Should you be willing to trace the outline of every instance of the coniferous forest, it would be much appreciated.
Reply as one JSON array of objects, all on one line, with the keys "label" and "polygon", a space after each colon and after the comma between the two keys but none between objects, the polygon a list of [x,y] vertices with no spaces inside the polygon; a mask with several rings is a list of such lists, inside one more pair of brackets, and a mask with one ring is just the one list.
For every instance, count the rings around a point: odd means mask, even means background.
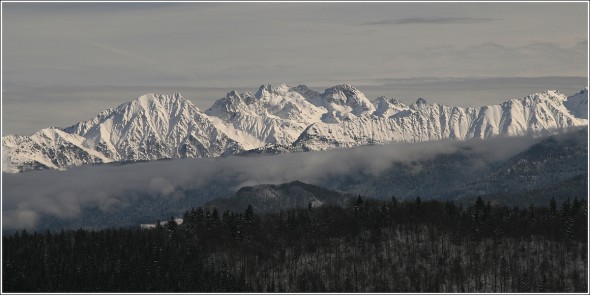
[{"label": "coniferous forest", "polygon": [[200,208],[192,209],[184,213],[184,224],[176,224],[172,218],[153,229],[109,229],[97,231],[80,230],[42,233],[21,231],[13,235],[3,237],[3,290],[10,292],[588,292],[587,200],[573,199],[557,205],[553,200],[543,207],[530,206],[526,208],[493,206],[478,199],[471,205],[464,207],[451,202],[413,200],[400,202],[393,197],[389,202],[364,199],[360,196],[344,207],[324,206],[303,208],[263,215],[255,213],[250,206],[242,212],[219,211]]}]

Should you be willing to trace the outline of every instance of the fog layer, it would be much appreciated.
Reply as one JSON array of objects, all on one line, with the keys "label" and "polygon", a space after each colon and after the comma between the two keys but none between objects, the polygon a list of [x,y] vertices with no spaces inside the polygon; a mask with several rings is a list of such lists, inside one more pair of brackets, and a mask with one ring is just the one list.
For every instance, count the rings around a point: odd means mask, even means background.
[{"label": "fog layer", "polygon": [[238,183],[234,190],[246,185],[264,184],[275,184],[298,180],[310,183],[320,183],[326,178],[360,172],[368,174],[378,175],[395,162],[409,162],[431,158],[437,155],[453,153],[461,149],[471,149],[492,161],[500,160],[513,156],[541,139],[528,137],[498,138],[484,141],[474,140],[465,142],[443,141],[413,144],[396,144],[359,147],[353,149],[284,154],[269,156],[232,157],[208,159],[188,159],[168,160],[120,165],[102,165],[78,167],[63,171],[39,171],[14,174],[3,174],[2,202],[3,208],[3,229],[34,228],[41,217],[50,216],[61,218],[75,218],[85,209],[97,209],[105,211],[126,206],[133,206],[132,202],[138,194],[152,197],[172,199],[177,198],[186,190],[198,188],[214,181],[224,183]]}]

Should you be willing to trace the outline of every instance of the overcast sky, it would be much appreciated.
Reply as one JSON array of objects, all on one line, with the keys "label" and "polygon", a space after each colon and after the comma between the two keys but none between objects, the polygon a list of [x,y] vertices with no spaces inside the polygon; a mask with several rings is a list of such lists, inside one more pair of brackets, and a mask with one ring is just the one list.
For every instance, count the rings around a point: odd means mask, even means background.
[{"label": "overcast sky", "polygon": [[202,109],[207,109],[216,100],[232,89],[255,91],[262,84],[286,83],[292,85],[305,84],[320,91],[329,86],[346,83],[356,86],[371,98],[381,95],[398,98],[410,104],[421,96],[438,103],[477,106],[496,103],[546,89],[556,89],[570,95],[587,85],[588,27],[587,3],[235,3],[3,3],[2,24],[3,85],[2,124],[4,133],[29,134],[43,127],[54,126],[64,127],[93,116],[102,110],[133,99],[147,92],[168,93],[178,91]]}]

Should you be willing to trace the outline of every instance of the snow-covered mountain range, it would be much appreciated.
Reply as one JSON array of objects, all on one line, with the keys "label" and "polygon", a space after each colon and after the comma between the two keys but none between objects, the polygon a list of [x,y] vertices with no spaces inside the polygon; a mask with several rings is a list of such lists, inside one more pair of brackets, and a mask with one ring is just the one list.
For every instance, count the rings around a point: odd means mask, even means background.
[{"label": "snow-covered mountain range", "polygon": [[29,136],[8,135],[2,138],[3,154],[2,172],[18,172],[41,169],[59,169],[86,164],[135,161],[176,158],[211,157],[249,152],[322,150],[392,142],[416,142],[449,139],[487,138],[499,135],[547,134],[562,128],[588,125],[588,88],[568,97],[554,89],[507,101],[501,104],[476,108],[465,108],[431,104],[421,98],[408,106],[395,99],[381,97],[371,101],[359,90],[349,85],[334,86],[321,93],[302,85],[294,87],[281,84],[276,86],[262,85],[255,94],[231,92],[216,102],[210,109],[203,111],[177,93],[170,95],[146,94],[132,101],[102,112],[90,120],[65,128],[45,128]]}]

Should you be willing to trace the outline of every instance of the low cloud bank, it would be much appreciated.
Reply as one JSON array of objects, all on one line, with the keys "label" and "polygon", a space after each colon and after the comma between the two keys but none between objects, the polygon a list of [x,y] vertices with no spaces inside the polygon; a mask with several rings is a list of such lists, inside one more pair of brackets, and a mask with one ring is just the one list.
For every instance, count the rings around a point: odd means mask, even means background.
[{"label": "low cloud bank", "polygon": [[403,143],[318,152],[295,153],[266,156],[242,157],[238,156],[210,159],[189,159],[167,160],[121,165],[102,165],[78,167],[63,171],[39,171],[14,174],[3,174],[2,202],[3,206],[3,229],[34,228],[42,216],[51,216],[62,218],[72,218],[78,216],[84,209],[93,208],[105,211],[118,206],[130,206],[139,193],[153,197],[174,199],[180,197],[185,190],[198,188],[211,182],[239,183],[235,190],[242,186],[266,183],[275,184],[297,180],[313,183],[318,183],[325,178],[359,172],[376,175],[391,167],[394,162],[409,162],[431,158],[440,154],[449,154],[462,149],[469,149],[491,161],[499,160],[510,157],[524,150],[542,139],[529,137],[517,138],[497,138],[485,141],[473,140],[465,142],[451,141],[442,141],[412,144]]}]

